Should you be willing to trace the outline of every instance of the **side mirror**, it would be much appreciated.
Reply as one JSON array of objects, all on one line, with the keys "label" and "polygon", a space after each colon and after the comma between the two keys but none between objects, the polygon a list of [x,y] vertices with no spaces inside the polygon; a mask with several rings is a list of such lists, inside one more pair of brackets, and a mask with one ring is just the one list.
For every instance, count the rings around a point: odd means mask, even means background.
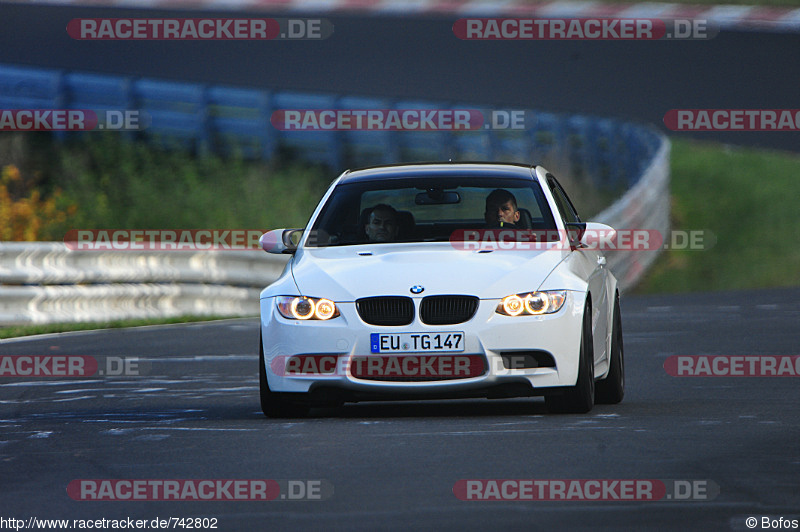
[{"label": "side mirror", "polygon": [[303,229],[278,229],[267,232],[260,237],[259,242],[263,250],[269,253],[278,254],[294,254],[302,237]]},{"label": "side mirror", "polygon": [[617,236],[617,231],[612,227],[608,225],[595,222],[587,222],[580,240],[581,247],[596,249],[616,249],[615,244]]},{"label": "side mirror", "polygon": [[571,249],[576,249],[581,246],[583,238],[585,234],[588,223],[569,222],[565,224],[568,239]]},{"label": "side mirror", "polygon": [[[576,247],[599,249],[614,249],[614,244],[616,236],[616,231],[608,225],[596,222],[588,222],[579,224],[567,224],[570,231],[570,242],[576,244]],[[578,236],[573,242],[573,236],[572,231],[574,226],[581,226]]]}]

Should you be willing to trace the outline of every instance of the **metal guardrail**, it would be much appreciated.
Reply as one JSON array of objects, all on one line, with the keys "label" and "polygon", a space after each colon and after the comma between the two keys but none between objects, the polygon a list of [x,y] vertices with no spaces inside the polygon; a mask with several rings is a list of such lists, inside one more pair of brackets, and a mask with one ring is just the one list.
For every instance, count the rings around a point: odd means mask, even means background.
[{"label": "metal guardrail", "polygon": [[0,324],[72,322],[142,318],[159,318],[186,315],[211,315],[234,316],[259,314],[259,291],[278,277],[289,257],[269,256],[259,250],[243,251],[115,251],[104,252],[68,249],[64,243],[54,242],[28,243],[0,243]]},{"label": "metal guardrail", "polygon": [[[168,317],[188,314],[241,316],[259,314],[259,291],[278,277],[288,257],[267,255],[259,251],[144,251],[133,253],[126,251],[107,252],[70,250],[62,242],[22,243],[0,243],[0,324],[95,321],[115,319]],[[669,141],[659,134],[660,148],[641,179],[617,201],[595,218],[616,228],[643,228],[660,230],[665,237],[669,228]],[[635,285],[661,250],[609,251],[609,265],[619,280],[623,291]]]},{"label": "metal guardrail", "polygon": [[259,250],[159,251],[155,250],[119,251],[71,250],[62,242],[0,242],[0,285],[22,284],[54,285],[110,284],[115,283],[178,283],[219,284],[248,287],[264,287],[279,275],[287,258],[270,256]]},{"label": "metal guardrail", "polygon": [[[129,137],[138,137],[163,147],[179,147],[201,153],[210,151],[226,155],[238,153],[247,158],[271,159],[281,154],[327,165],[336,173],[344,168],[425,160],[448,160],[543,161],[553,159],[570,161],[575,177],[588,177],[601,186],[630,187],[638,178],[657,147],[648,136],[640,134],[641,127],[613,119],[561,114],[538,110],[526,110],[527,128],[523,130],[425,131],[282,131],[271,124],[274,110],[295,109],[444,109],[474,109],[491,112],[494,106],[445,102],[411,101],[329,94],[261,90],[0,64],[0,109],[46,109],[137,110],[146,114],[152,123],[142,131],[120,133]],[[85,133],[56,132],[58,138]]]},{"label": "metal guardrail", "polygon": [[[595,217],[596,220],[607,224],[616,229],[647,229],[658,230],[666,243],[670,226],[670,193],[669,189],[671,145],[666,137],[659,135],[660,147],[639,181],[614,203]],[[608,263],[618,280],[622,291],[629,289],[636,285],[662,250],[656,249],[606,251]]]},{"label": "metal guardrail", "polygon": [[[608,119],[535,112],[535,127],[521,131],[489,131],[432,133],[394,132],[280,132],[269,123],[271,109],[284,108],[427,108],[432,102],[394,102],[378,99],[260,91],[0,65],[0,108],[35,108],[141,109],[151,114],[153,122],[145,137],[150,141],[225,152],[237,150],[248,156],[270,158],[283,149],[293,149],[304,159],[329,164],[335,168],[418,159],[426,149],[438,160],[453,155],[465,159],[540,161],[558,150],[570,160],[574,172],[584,173],[603,186],[625,184],[628,192],[595,218],[618,229],[656,229],[665,236],[669,228],[669,140],[650,128]],[[268,256],[258,251],[178,251],[106,252],[70,250],[62,243],[16,243],[0,243],[0,324],[70,322],[186,315],[257,315],[259,291],[279,276],[287,258]],[[610,252],[609,263],[624,290],[634,286],[658,254],[657,250]],[[472,105],[448,108],[476,108]]]}]

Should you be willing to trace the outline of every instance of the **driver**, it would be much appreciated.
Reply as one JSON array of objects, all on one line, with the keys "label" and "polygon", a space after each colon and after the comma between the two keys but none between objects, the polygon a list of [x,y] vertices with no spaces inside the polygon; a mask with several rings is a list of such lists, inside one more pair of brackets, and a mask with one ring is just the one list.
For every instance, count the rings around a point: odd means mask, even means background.
[{"label": "driver", "polygon": [[487,196],[484,217],[488,227],[493,228],[515,228],[520,218],[520,213],[518,209],[516,199],[514,195],[505,189],[496,189]]}]

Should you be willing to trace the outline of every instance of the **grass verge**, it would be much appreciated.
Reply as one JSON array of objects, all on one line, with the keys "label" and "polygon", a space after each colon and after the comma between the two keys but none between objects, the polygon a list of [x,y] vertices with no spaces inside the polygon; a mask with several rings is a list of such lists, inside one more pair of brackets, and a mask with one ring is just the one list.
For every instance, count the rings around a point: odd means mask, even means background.
[{"label": "grass verge", "polygon": [[189,315],[177,317],[160,319],[140,319],[118,320],[103,322],[69,323],[60,323],[16,326],[0,327],[0,339],[55,333],[117,328],[124,328],[155,325],[161,325],[220,320],[237,318],[228,316],[209,316]]},{"label": "grass verge", "polygon": [[800,195],[800,155],[732,147],[693,141],[673,140],[671,172],[671,185],[673,230],[710,230],[717,238],[712,248],[704,250],[668,250],[661,255],[635,292],[644,293],[734,290],[800,285],[800,249],[795,245],[800,239],[800,211],[797,206]]},{"label": "grass verge", "polygon": [[[19,190],[11,190],[10,206],[23,213],[30,211],[33,203],[27,196],[49,198],[58,193],[57,207],[69,214],[57,220],[42,213],[18,220],[24,224],[37,224],[36,236],[22,240],[61,240],[69,229],[266,229],[304,226],[312,210],[335,176],[319,168],[294,162],[282,161],[275,164],[214,155],[196,156],[186,151],[159,149],[140,142],[128,142],[113,133],[102,133],[57,143],[47,136],[21,133],[0,135],[0,167],[21,176],[13,183]],[[30,227],[24,226],[17,233],[28,234]]]}]

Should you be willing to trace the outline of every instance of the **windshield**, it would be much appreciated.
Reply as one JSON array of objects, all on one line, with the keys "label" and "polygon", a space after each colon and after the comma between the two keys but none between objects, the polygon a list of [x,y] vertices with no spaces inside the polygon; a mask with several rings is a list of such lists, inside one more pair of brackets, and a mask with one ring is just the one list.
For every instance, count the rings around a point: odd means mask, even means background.
[{"label": "windshield", "polygon": [[306,246],[318,247],[372,243],[446,241],[455,238],[465,230],[499,229],[542,230],[549,233],[555,231],[555,222],[538,182],[532,180],[508,178],[467,178],[426,176],[404,179],[362,181],[340,184],[334,191],[316,219]]}]

